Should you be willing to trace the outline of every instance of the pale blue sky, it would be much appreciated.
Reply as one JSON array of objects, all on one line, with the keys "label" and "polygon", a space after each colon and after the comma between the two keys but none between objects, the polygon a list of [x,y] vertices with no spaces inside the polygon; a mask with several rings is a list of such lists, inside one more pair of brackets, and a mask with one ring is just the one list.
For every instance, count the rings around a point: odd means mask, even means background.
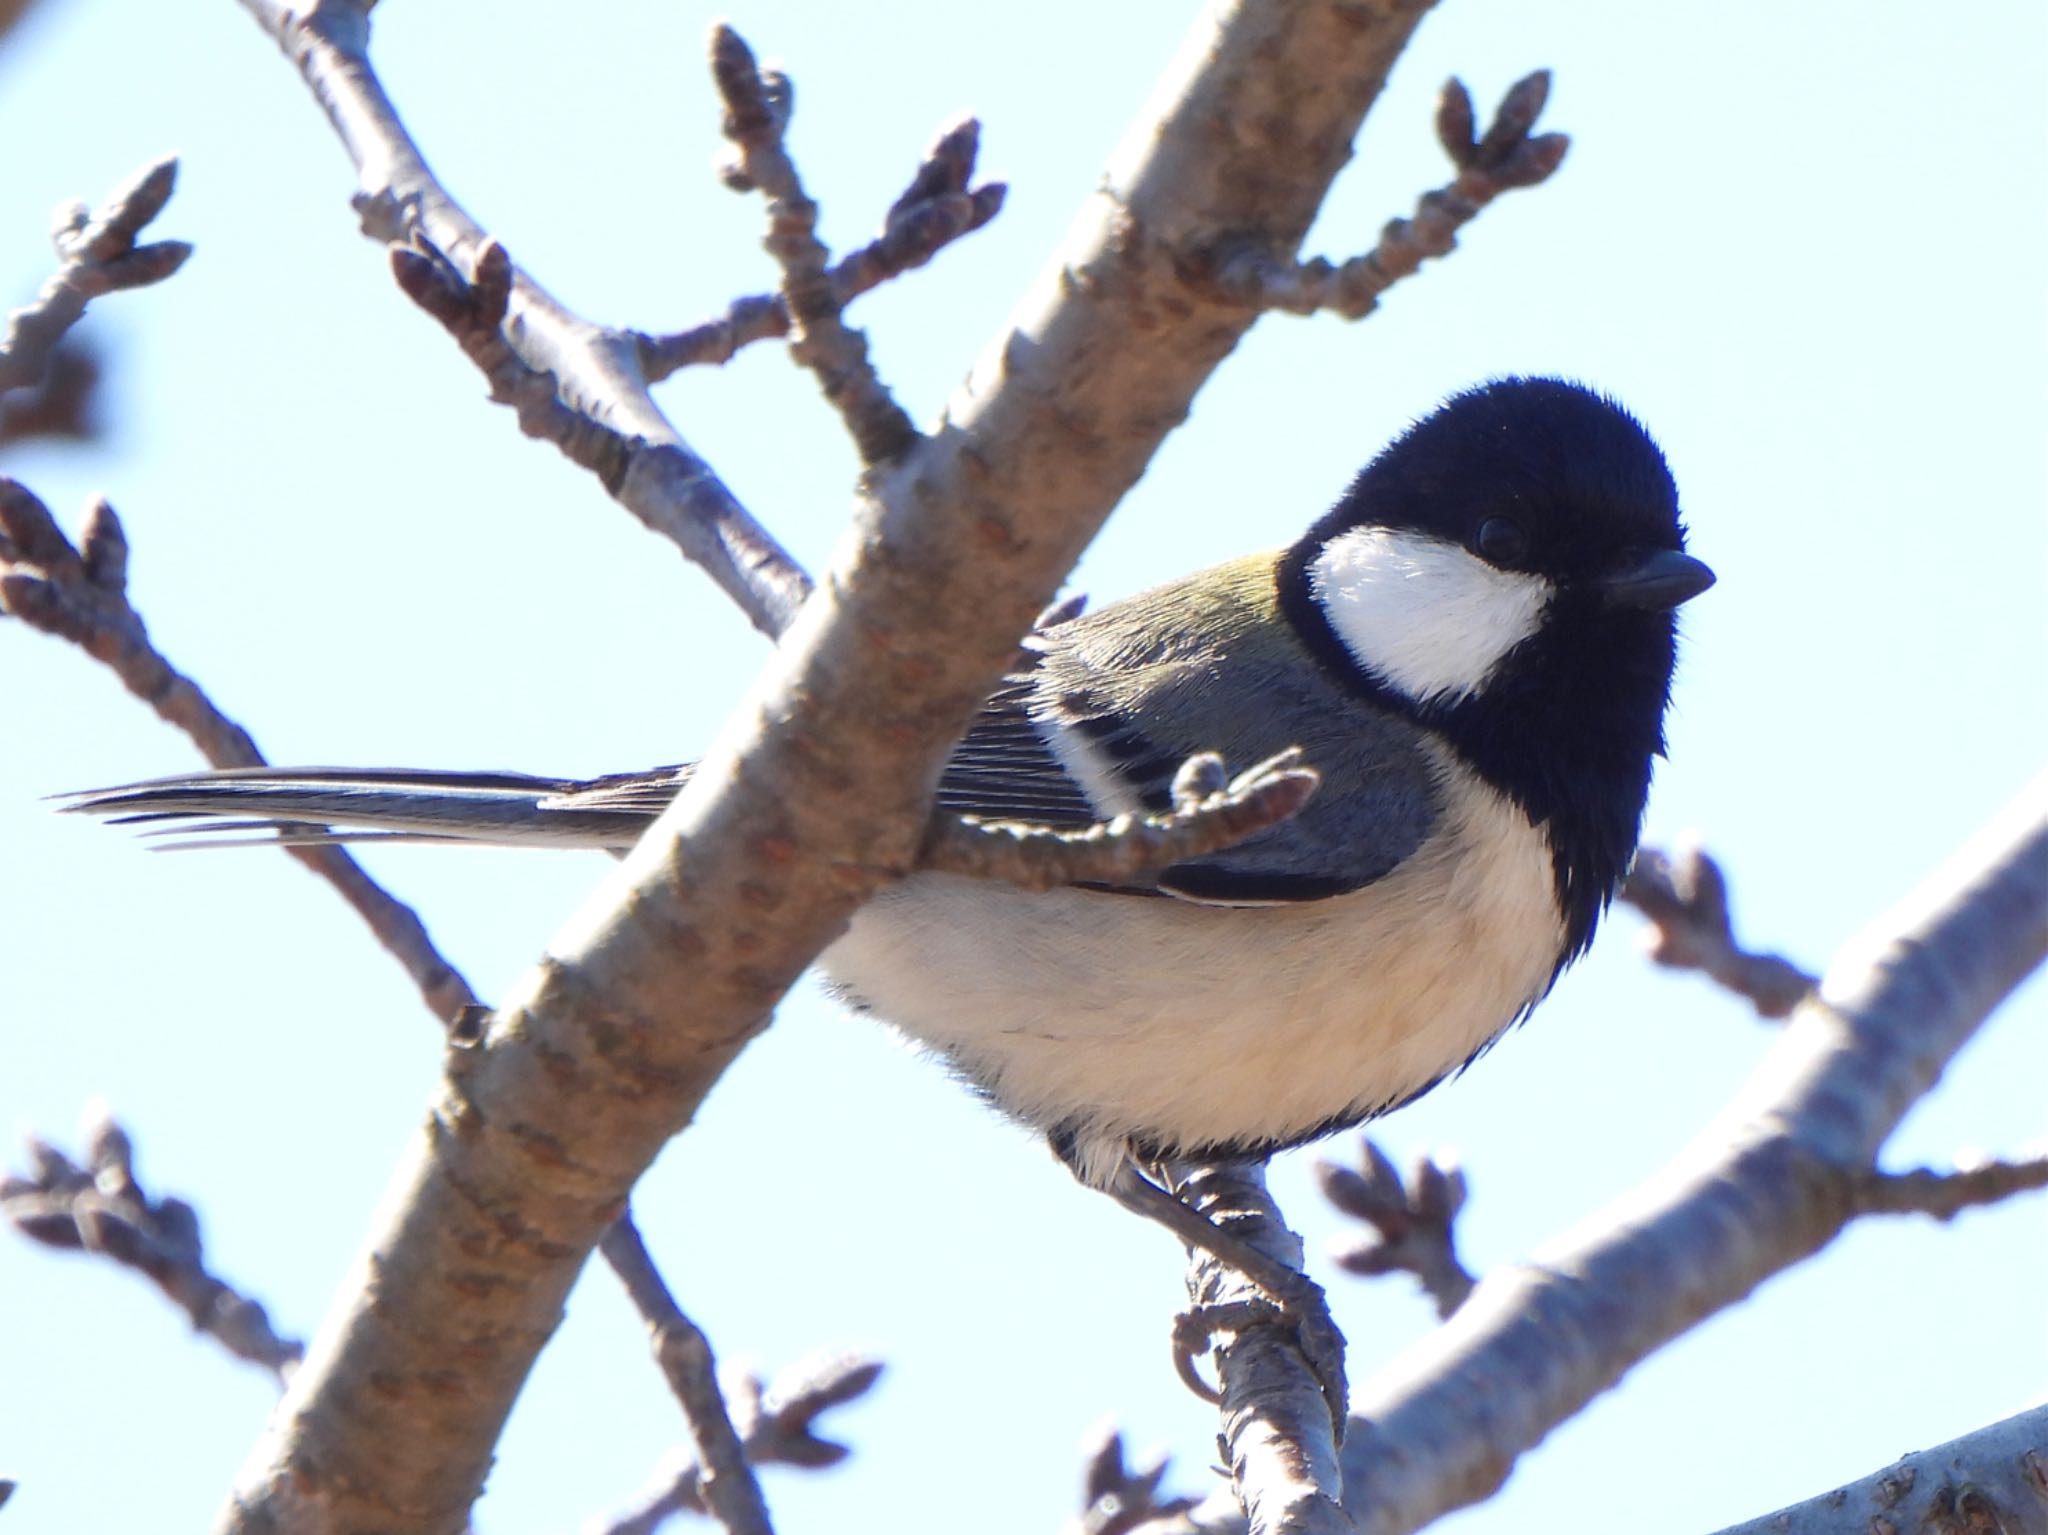
[{"label": "pale blue sky", "polygon": [[[1451,261],[1402,287],[1364,324],[1272,318],[1224,366],[1075,578],[1098,599],[1297,533],[1388,435],[1452,388],[1507,370],[1573,373],[1627,399],[1667,447],[1714,591],[1690,609],[1671,745],[1649,813],[1653,838],[1697,832],[1728,864],[1744,933],[1816,966],[1994,812],[2047,757],[2046,22],[2035,2],[1714,5],[1446,0],[1402,63],[1310,245],[1348,256],[1443,174],[1428,127],[1436,84],[1457,71],[1486,105],[1531,66],[1558,71],[1548,123],[1575,136],[1555,184],[1490,209]],[[185,173],[158,231],[199,247],[168,287],[105,301],[88,324],[109,355],[111,433],[99,445],[11,451],[4,462],[66,518],[103,489],[131,530],[133,588],[158,641],[280,760],[602,772],[689,756],[739,696],[763,647],[707,583],[514,422],[354,231],[347,164],[294,73],[235,5],[48,0],[0,52],[0,296],[25,294],[48,273],[48,210],[175,150]],[[842,1472],[767,1477],[784,1534],[963,1527],[1046,1535],[1073,1510],[1080,1435],[1105,1415],[1176,1457],[1175,1487],[1205,1489],[1215,1424],[1166,1365],[1179,1256],[924,1064],[803,988],[641,1189],[642,1223],[678,1294],[725,1354],[777,1366],[813,1348],[872,1348],[891,1364],[875,1397],[833,1421],[858,1452]],[[40,795],[190,765],[190,750],[77,654],[3,625],[0,1127],[70,1136],[81,1103],[103,1094],[136,1132],[149,1185],[199,1201],[217,1265],[301,1334],[314,1328],[435,1078],[438,1036],[406,985],[325,889],[273,854],[149,857],[122,834],[49,816]],[[1957,1222],[1872,1224],[1656,1359],[1526,1460],[1501,1498],[1446,1531],[1699,1530],[1763,1511],[2014,1410],[2042,1388],[2048,1212],[2039,1198]],[[718,188],[699,6],[390,1],[377,12],[377,55],[418,139],[455,193],[557,294],[601,319],[665,329],[771,283],[756,204]],[[795,147],[838,247],[867,238],[934,130],[963,109],[983,117],[986,168],[1013,185],[996,226],[855,311],[901,400],[929,420],[1050,251],[1179,38],[1182,6],[832,7],[736,0],[731,19],[797,76]],[[1701,983],[1650,971],[1626,914],[1532,1021],[1465,1077],[1379,1127],[1390,1151],[1456,1146],[1472,1175],[1468,1261],[1510,1263],[1668,1159],[1755,1065],[1768,1033]],[[208,1520],[272,1401],[266,1380],[190,1341],[164,1303],[127,1274],[0,1241],[0,1474],[20,1479],[9,1532],[197,1528]],[[593,1270],[515,1416],[479,1520],[494,1535],[570,1530],[630,1495],[680,1427],[614,1283]],[[804,378],[767,347],[662,387],[675,420],[761,518],[815,569],[842,524],[854,460]],[[606,867],[595,857],[407,849],[371,859],[487,996],[503,993]],[[1975,1042],[1892,1148],[1898,1165],[2040,1136],[2048,1000],[2038,983]],[[1403,1284],[1359,1285],[1325,1270],[1360,1378],[1431,1320]],[[1296,1153],[1275,1172],[1284,1203],[1318,1248],[1334,1230]]]}]

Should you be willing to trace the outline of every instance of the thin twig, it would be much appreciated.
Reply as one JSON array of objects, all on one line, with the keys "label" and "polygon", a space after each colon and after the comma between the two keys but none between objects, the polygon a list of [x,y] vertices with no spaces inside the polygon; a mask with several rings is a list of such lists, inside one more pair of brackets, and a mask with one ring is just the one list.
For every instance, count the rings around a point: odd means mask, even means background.
[{"label": "thin twig", "polygon": [[96,1104],[83,1117],[88,1159],[83,1167],[39,1137],[28,1140],[29,1174],[0,1177],[0,1212],[22,1235],[49,1247],[99,1254],[144,1274],[189,1317],[195,1330],[214,1339],[236,1356],[269,1369],[282,1383],[303,1354],[303,1345],[276,1333],[262,1304],[215,1277],[207,1270],[197,1211],[181,1198],[147,1196],[135,1178],[133,1144],[126,1131]]},{"label": "thin twig", "polygon": [[[808,577],[689,446],[650,398],[635,334],[582,320],[508,262],[505,344],[520,366],[517,380],[492,374],[493,396],[519,405],[521,428],[550,442],[597,475],[614,499],[702,567],[764,634],[779,636],[811,590]],[[467,282],[494,288],[500,277],[478,270],[492,239],[442,188],[399,119],[368,56],[368,0],[321,0],[293,6],[278,0],[241,0],[249,12],[295,64],[348,151],[360,179],[355,204],[365,234],[397,249],[422,251]],[[528,396],[545,386],[560,408],[532,408]]]},{"label": "thin twig", "polygon": [[1463,1266],[1456,1253],[1455,1218],[1468,1196],[1463,1170],[1425,1157],[1416,1158],[1406,1178],[1369,1137],[1360,1137],[1359,1169],[1355,1170],[1320,1160],[1313,1168],[1324,1195],[1343,1212],[1372,1226],[1372,1235],[1351,1237],[1333,1248],[1334,1260],[1349,1272],[1370,1278],[1399,1271],[1412,1274],[1433,1302],[1440,1318],[1448,1318],[1469,1296],[1477,1281]]},{"label": "thin twig", "polygon": [[30,305],[12,311],[0,343],[0,391],[31,385],[43,378],[56,344],[83,315],[89,302],[107,293],[155,284],[174,274],[191,254],[193,246],[183,241],[163,241],[137,246],[135,238],[162,210],[174,190],[178,163],[173,156],[148,166],[111,194],[98,210],[89,212],[81,202],[59,208],[53,237],[61,264]]},{"label": "thin twig", "polygon": [[[850,1453],[846,1446],[816,1434],[815,1422],[825,1411],[863,1396],[881,1376],[881,1363],[852,1356],[834,1355],[803,1361],[779,1373],[766,1387],[750,1375],[728,1386],[747,1462],[754,1466],[779,1464],[814,1470],[840,1463]],[[650,1535],[677,1513],[708,1513],[701,1464],[694,1452],[680,1450],[664,1458],[637,1504],[594,1528],[601,1535]]]},{"label": "thin twig", "polygon": [[1727,881],[1715,859],[1700,850],[1687,847],[1673,856],[1653,847],[1639,849],[1633,868],[1621,887],[1620,899],[1643,913],[1652,924],[1648,949],[1653,961],[1667,968],[1697,970],[1749,1001],[1761,1018],[1786,1018],[1817,984],[1815,978],[1781,956],[1749,952],[1734,937]]},{"label": "thin twig", "polygon": [[[1297,813],[1320,782],[1315,770],[1302,764],[1299,749],[1290,749],[1249,769],[1226,786],[1201,785],[1202,793],[1177,793],[1175,810],[1153,816],[1124,815],[1079,831],[945,814],[932,817],[919,865],[928,870],[1002,880],[1032,891],[1083,883],[1125,883],[1145,873],[1233,846]],[[1222,773],[1220,760],[1206,753],[1182,768],[1182,774]]]},{"label": "thin twig", "polygon": [[1456,247],[1456,233],[1502,192],[1541,184],[1559,167],[1570,144],[1566,134],[1528,136],[1549,94],[1549,72],[1536,70],[1508,91],[1484,135],[1475,139],[1473,106],[1463,83],[1453,77],[1442,89],[1437,116],[1437,136],[1459,173],[1451,183],[1423,195],[1413,220],[1396,218],[1386,225],[1374,250],[1336,265],[1321,257],[1298,263],[1267,250],[1241,249],[1220,264],[1215,277],[1238,302],[1305,315],[1325,309],[1355,320],[1374,310],[1382,293],[1397,281],[1414,273],[1427,258],[1445,256]]},{"label": "thin twig", "polygon": [[1084,1470],[1081,1513],[1064,1527],[1060,1535],[1134,1535],[1146,1526],[1174,1520],[1196,1507],[1197,1500],[1185,1497],[1162,1497],[1159,1491],[1170,1462],[1163,1454],[1137,1466],[1126,1462],[1123,1435],[1106,1423],[1095,1429]]},{"label": "thin twig", "polygon": [[601,1251],[624,1285],[650,1330],[656,1358],[684,1412],[698,1461],[697,1485],[708,1509],[730,1535],[773,1535],[767,1508],[719,1388],[715,1362],[707,1336],[680,1310],[659,1274],[629,1211],[615,1220],[600,1242]]},{"label": "thin twig", "polygon": [[48,355],[41,380],[34,385],[9,391],[0,400],[0,446],[39,439],[82,442],[95,440],[103,429],[99,414],[101,367],[99,352],[85,337],[73,334],[60,341]]},{"label": "thin twig", "polygon": [[1964,1210],[1994,1203],[2018,1194],[2048,1188],[2048,1154],[2013,1160],[1986,1160],[1960,1164],[1952,1170],[1918,1169],[1898,1174],[1871,1170],[1856,1182],[1851,1197],[1859,1214],[1923,1214],[1946,1222]]},{"label": "thin twig", "polygon": [[[907,189],[889,211],[881,235],[831,265],[828,275],[835,304],[842,307],[866,292],[929,262],[940,250],[991,221],[1001,209],[1008,188],[999,181],[970,187],[978,148],[979,123],[969,117],[946,130],[927,153]],[[748,343],[787,336],[791,330],[790,308],[782,292],[752,295],[735,301],[721,316],[675,333],[636,336],[642,365],[650,384],[690,365],[723,365]]]},{"label": "thin twig", "polygon": [[[64,535],[42,502],[15,480],[0,478],[0,610],[74,645],[108,668],[133,695],[186,735],[214,767],[256,766],[266,761],[247,731],[217,708],[199,685],[175,669],[151,643],[144,621],[127,594],[128,543],[117,515],[103,498],[91,504],[76,548]],[[296,860],[329,882],[403,967],[435,1017],[446,1024],[478,1000],[466,981],[437,950],[416,912],[386,892],[344,849],[330,846],[289,847]]]},{"label": "thin twig", "polygon": [[828,401],[838,410],[866,466],[896,460],[920,439],[916,428],[879,379],[862,332],[847,323],[830,272],[830,252],[816,233],[818,207],[805,191],[784,139],[793,108],[793,87],[785,75],[760,70],[749,47],[731,27],[721,22],[712,29],[711,58],[713,75],[726,109],[724,132],[738,153],[725,178],[736,191],[759,190],[768,201],[769,233],[764,244],[782,271],[781,291],[790,316],[791,357],[815,375]]}]

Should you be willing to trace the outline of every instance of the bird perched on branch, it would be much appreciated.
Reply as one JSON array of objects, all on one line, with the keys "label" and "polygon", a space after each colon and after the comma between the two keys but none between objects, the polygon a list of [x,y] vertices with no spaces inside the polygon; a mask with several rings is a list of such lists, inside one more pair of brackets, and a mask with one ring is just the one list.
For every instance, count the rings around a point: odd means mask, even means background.
[{"label": "bird perched on branch", "polygon": [[[1256,1156],[1323,1136],[1409,1101],[1471,1060],[1533,1007],[1586,946],[1634,851],[1673,676],[1676,608],[1712,584],[1712,572],[1686,552],[1674,481],[1648,432],[1616,402],[1568,381],[1516,377],[1457,394],[1374,457],[1329,513],[1289,548],[1239,558],[1037,632],[1022,667],[979,713],[942,772],[937,801],[956,813],[1071,828],[1170,806],[1174,775],[1190,756],[1214,751],[1239,768],[1296,746],[1321,783],[1299,814],[1223,851],[1121,884],[1034,891],[949,874],[918,873],[878,893],[819,961],[833,988],[934,1052],[1004,1111],[1041,1130],[1085,1182],[1115,1189],[1135,1162]],[[188,775],[76,795],[69,809],[300,842],[386,839],[622,848],[631,845],[680,788],[687,768],[572,782],[504,773],[263,769]]]}]

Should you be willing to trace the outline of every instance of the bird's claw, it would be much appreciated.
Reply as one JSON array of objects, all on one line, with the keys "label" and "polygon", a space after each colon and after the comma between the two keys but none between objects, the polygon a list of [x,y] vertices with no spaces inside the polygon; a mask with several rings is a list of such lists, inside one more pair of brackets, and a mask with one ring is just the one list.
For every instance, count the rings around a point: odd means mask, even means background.
[{"label": "bird's claw", "polygon": [[1212,1349],[1217,1334],[1240,1332],[1259,1325],[1287,1327],[1322,1393],[1340,1443],[1348,1415],[1348,1382],[1345,1366],[1345,1339],[1331,1316],[1322,1288],[1304,1276],[1296,1276],[1300,1284],[1288,1286],[1289,1295],[1195,1305],[1175,1316],[1172,1337],[1175,1371],[1193,1393],[1211,1404],[1221,1403],[1222,1393],[1203,1378],[1195,1360]]}]

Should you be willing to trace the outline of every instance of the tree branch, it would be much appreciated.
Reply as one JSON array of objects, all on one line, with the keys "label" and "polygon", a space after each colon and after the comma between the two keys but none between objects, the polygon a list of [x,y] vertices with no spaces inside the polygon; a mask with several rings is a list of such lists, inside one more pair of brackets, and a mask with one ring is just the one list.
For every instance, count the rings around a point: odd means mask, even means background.
[{"label": "tree branch", "polygon": [[[70,643],[111,670],[128,691],[188,737],[214,768],[257,766],[266,761],[249,732],[218,709],[198,684],[175,669],[155,648],[127,590],[128,542],[114,509],[102,498],[89,507],[79,542],[75,548],[37,497],[15,480],[0,478],[0,611]],[[383,889],[346,850],[333,846],[292,846],[285,851],[332,886],[408,974],[435,1018],[448,1025],[477,1001],[463,976],[440,954],[416,912]]]},{"label": "tree branch", "polygon": [[85,1113],[86,1165],[75,1164],[53,1145],[33,1136],[28,1142],[31,1172],[0,1178],[0,1212],[24,1237],[53,1248],[99,1254],[145,1275],[188,1316],[195,1330],[214,1339],[235,1356],[263,1366],[283,1382],[304,1352],[302,1345],[275,1332],[264,1306],[217,1278],[207,1269],[197,1211],[179,1197],[149,1198],[135,1178],[132,1140],[102,1106],[94,1105]]},{"label": "tree branch", "polygon": [[1669,968],[1700,971],[1751,1003],[1761,1018],[1785,1018],[1813,989],[1818,980],[1777,954],[1757,954],[1744,949],[1734,937],[1727,882],[1716,860],[1699,849],[1681,849],[1675,856],[1649,846],[1641,849],[1619,893],[1621,900],[1642,912],[1652,922],[1649,953],[1655,963]]},{"label": "tree branch", "polygon": [[1521,1454],[1658,1347],[1830,1242],[1856,1214],[1876,1155],[1897,1124],[1996,1005],[2048,954],[2048,777],[2043,777],[1900,909],[1879,920],[1839,958],[1819,992],[1796,1009],[1777,1045],[1730,1109],[1663,1173],[1520,1267],[1490,1274],[1445,1326],[1400,1357],[1354,1397],[1357,1418],[1345,1444],[1346,1506],[1366,1535],[1397,1535],[1492,1493]]},{"label": "tree branch", "polygon": [[1160,1532],[1197,1506],[1193,1498],[1160,1496],[1160,1488],[1170,1461],[1163,1456],[1136,1467],[1127,1464],[1122,1436],[1112,1426],[1104,1425],[1093,1434],[1094,1447],[1089,1451],[1083,1479],[1082,1512],[1062,1529],[1061,1535],[1136,1535],[1142,1531]]},{"label": "tree branch", "polygon": [[[633,1182],[698,1104],[787,987],[879,884],[915,866],[931,785],[948,749],[1011,661],[1018,638],[1254,313],[1217,300],[1188,273],[1227,232],[1256,229],[1281,250],[1297,245],[1421,9],[1402,0],[1331,7],[1312,0],[1270,0],[1208,17],[1059,253],[951,405],[946,427],[865,484],[859,531],[785,636],[774,663],[675,803],[499,1011],[483,1046],[449,1055],[446,1079],[338,1311],[328,1319],[245,1473],[228,1528],[317,1532],[381,1521],[427,1532],[458,1529],[485,1473],[499,1428],[584,1259]],[[308,75],[353,101],[362,89],[308,64]],[[1259,122],[1254,140],[1215,132],[1218,122]],[[327,47],[293,29],[295,50]],[[442,1389],[459,1368],[463,1392]]]},{"label": "tree branch", "polygon": [[838,410],[865,466],[894,460],[920,439],[916,428],[879,379],[862,332],[843,321],[843,306],[830,275],[830,252],[816,232],[818,206],[805,191],[784,137],[794,109],[794,87],[785,75],[759,72],[750,49],[732,28],[721,23],[713,28],[711,55],[714,78],[727,110],[723,130],[737,150],[737,160],[726,169],[726,181],[735,191],[759,190],[768,201],[770,228],[765,245],[782,270],[781,294],[790,317],[791,357],[814,375],[829,402]]},{"label": "tree branch", "polygon": [[685,1414],[696,1453],[696,1488],[706,1507],[730,1535],[772,1535],[772,1527],[763,1497],[718,1386],[715,1363],[707,1336],[676,1305],[628,1211],[610,1225],[600,1243],[603,1254],[624,1283],[639,1312],[648,1323],[657,1360]]},{"label": "tree branch", "polygon": [[192,253],[192,245],[181,241],[163,241],[137,246],[134,239],[164,208],[175,186],[178,161],[172,156],[148,166],[115,191],[97,211],[89,213],[82,203],[59,208],[53,238],[62,263],[31,304],[10,313],[5,334],[0,337],[0,391],[31,385],[42,379],[58,342],[83,315],[89,302],[107,293],[155,284],[174,274]]},{"label": "tree branch", "polygon": [[[943,132],[926,155],[905,192],[888,211],[881,235],[831,266],[827,274],[835,302],[842,308],[855,298],[930,261],[944,247],[991,222],[1002,207],[1008,188],[999,181],[969,188],[978,154],[979,124],[969,117]],[[791,323],[789,305],[779,292],[737,299],[722,316],[679,332],[657,336],[635,334],[642,365],[651,384],[687,366],[724,363],[749,343],[788,335]]]},{"label": "tree branch", "polygon": [[1335,1248],[1335,1261],[1348,1272],[1371,1278],[1398,1271],[1412,1274],[1435,1305],[1440,1318],[1448,1318],[1470,1295],[1477,1282],[1457,1258],[1454,1223],[1468,1192],[1463,1170],[1418,1156],[1406,1180],[1370,1137],[1361,1136],[1358,1171],[1320,1160],[1313,1169],[1325,1196],[1346,1214],[1371,1226],[1371,1235],[1352,1238]]},{"label": "tree branch", "polygon": [[[852,1356],[824,1356],[786,1369],[765,1387],[751,1375],[739,1381],[733,1392],[738,1429],[747,1462],[754,1466],[777,1464],[813,1469],[836,1465],[850,1453],[845,1446],[817,1435],[814,1421],[826,1411],[864,1395],[882,1374],[881,1363]],[[666,1458],[638,1504],[602,1525],[603,1535],[650,1535],[676,1513],[708,1513],[701,1463],[687,1450]]]},{"label": "tree branch", "polygon": [[[608,493],[652,530],[668,538],[711,576],[765,634],[779,635],[810,590],[808,579],[790,556],[757,524],[651,400],[635,334],[595,325],[573,314],[507,260],[504,271],[504,350],[490,376],[494,397],[518,405],[522,430],[556,444],[573,461],[596,472]],[[497,274],[478,275],[491,238],[442,188],[405,130],[368,59],[368,0],[319,0],[298,8],[275,0],[241,0],[249,12],[295,64],[349,153],[360,178],[355,204],[366,234],[399,250],[418,245],[464,281],[495,289]],[[559,408],[529,408],[542,390]]]},{"label": "tree branch", "polygon": [[1521,79],[1508,91],[1483,137],[1475,137],[1472,103],[1463,83],[1453,77],[1441,90],[1437,120],[1439,141],[1460,173],[1452,182],[1421,197],[1415,218],[1389,221],[1374,250],[1336,265],[1321,257],[1304,262],[1284,258],[1271,251],[1245,250],[1234,255],[1218,269],[1218,282],[1241,301],[1304,315],[1327,309],[1353,320],[1372,312],[1384,290],[1418,270],[1425,258],[1445,256],[1455,248],[1457,231],[1504,191],[1541,184],[1561,165],[1570,141],[1561,133],[1528,136],[1547,99],[1550,75],[1541,69]]},{"label": "tree branch", "polygon": [[1988,1160],[1962,1165],[1951,1171],[1921,1169],[1903,1173],[1887,1173],[1871,1170],[1858,1182],[1851,1196],[1859,1214],[1923,1214],[1946,1222],[1964,1210],[1998,1202],[2015,1195],[2048,1188],[2048,1154],[2015,1161]]},{"label": "tree branch", "polygon": [[84,339],[70,335],[50,351],[41,380],[33,386],[12,390],[0,399],[0,446],[39,439],[87,442],[97,438],[102,428],[98,413],[101,366],[99,351]]},{"label": "tree branch", "polygon": [[[1338,1500],[1342,1484],[1335,1429],[1344,1404],[1331,1401],[1292,1326],[1259,1289],[1226,1263],[1199,1249],[1191,1249],[1187,1289],[1197,1315],[1242,1316],[1245,1325],[1218,1327],[1214,1355],[1221,1385],[1219,1449],[1227,1455],[1232,1485],[1248,1517],[1250,1535],[1350,1535],[1351,1524]],[[1270,1199],[1261,1165],[1219,1165],[1197,1168],[1178,1180],[1177,1195],[1235,1237],[1299,1273],[1303,1265],[1302,1245]]]},{"label": "tree branch", "polygon": [[1717,1535],[2001,1535],[2022,1535],[2048,1528],[2048,1404],[2042,1404],[1949,1442],[1905,1456],[1879,1472],[1798,1505],[1721,1530]]},{"label": "tree branch", "polygon": [[[131,692],[188,735],[214,767],[260,766],[265,760],[247,731],[219,711],[199,686],[178,672],[155,650],[125,588],[129,548],[116,512],[102,499],[90,508],[79,547],[73,548],[40,500],[17,482],[0,477],[0,610],[73,644],[114,671]],[[418,915],[375,882],[342,847],[328,846],[286,846],[285,851],[330,884],[413,979],[430,1011],[446,1026],[452,1047],[469,1048],[488,1009],[436,947]],[[146,1246],[153,1216],[146,1204],[120,1218],[100,1210],[90,1220],[73,1212],[81,1199],[96,1198],[89,1174],[82,1183],[66,1174],[71,1165],[42,1143],[35,1143],[38,1181],[10,1180],[4,1195],[17,1228],[49,1246],[84,1246],[143,1267],[136,1254],[147,1251],[163,1266],[169,1237]],[[191,1269],[168,1269],[178,1284],[159,1278],[173,1296],[209,1295],[210,1278],[198,1267],[196,1227],[192,1232]],[[217,1306],[221,1328],[248,1326],[250,1315],[267,1335],[261,1308],[227,1293]],[[642,1247],[639,1254],[654,1290],[635,1289],[639,1271],[620,1271],[638,1301],[664,1289]],[[123,1152],[116,1171],[132,1191],[125,1136],[109,1122],[107,1131]],[[627,1254],[638,1234],[629,1232],[617,1250]],[[294,1361],[303,1350],[292,1342],[289,1355]]]}]

